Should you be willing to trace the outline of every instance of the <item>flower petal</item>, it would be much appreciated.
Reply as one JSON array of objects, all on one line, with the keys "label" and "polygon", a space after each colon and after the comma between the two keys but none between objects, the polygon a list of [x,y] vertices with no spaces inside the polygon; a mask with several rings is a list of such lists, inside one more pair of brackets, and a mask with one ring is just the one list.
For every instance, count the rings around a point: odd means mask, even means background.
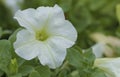
[{"label": "flower petal", "polygon": [[49,33],[50,33],[55,36],[59,36],[64,37],[74,42],[76,41],[77,37],[77,31],[76,30],[70,22],[66,20],[61,20],[63,21],[56,21],[50,24],[50,26],[48,26],[49,31],[48,29]]},{"label": "flower petal", "polygon": [[39,50],[39,45],[40,45],[38,41],[32,41],[34,42],[29,42],[26,44],[19,47],[15,49],[15,52],[21,57],[27,60],[30,60],[38,56]]},{"label": "flower petal", "polygon": [[49,25],[51,25],[49,24],[54,22],[57,21],[65,20],[64,13],[62,10],[62,8],[61,8],[57,5],[53,6],[55,7],[38,7],[36,11],[36,17],[35,15],[36,19],[40,20],[38,21],[40,25],[41,24],[43,27],[44,28],[48,28]]},{"label": "flower petal", "polygon": [[108,77],[120,77],[120,58],[103,58],[99,59],[96,59],[94,65],[94,66],[99,68],[104,71],[107,76]]},{"label": "flower petal", "polygon": [[19,31],[17,35],[17,39],[14,43],[15,52],[21,57],[27,60],[29,60],[37,56],[38,52],[37,48],[38,48],[37,44],[38,46],[38,41],[35,41],[35,38],[33,34],[32,34],[28,31],[24,29],[20,31]]},{"label": "flower petal", "polygon": [[38,57],[39,58],[42,65],[47,65],[51,68],[53,69],[60,66],[65,58],[66,54],[66,50],[63,48],[61,48],[51,43],[47,44],[49,43],[47,42],[45,43],[43,44],[45,45],[40,46],[40,49],[42,49]]},{"label": "flower petal", "polygon": [[47,40],[53,43],[62,48],[68,48],[72,46],[74,43],[75,45],[75,42],[70,40],[67,38],[59,36],[53,36]]},{"label": "flower petal", "polygon": [[64,12],[63,11],[61,7],[60,7],[56,4],[53,8],[53,13],[51,19],[52,17],[52,20],[56,21],[61,20],[65,20]]},{"label": "flower petal", "polygon": [[65,38],[57,36],[58,37],[52,37],[48,39],[48,40],[44,42],[46,44],[44,46],[40,46],[41,48],[39,49],[44,49],[42,51],[44,52],[40,52],[40,55],[38,56],[41,62],[41,64],[46,65],[50,66],[49,67],[54,69],[55,68],[60,66],[63,62],[65,58],[66,54],[66,48],[70,47],[75,43]]},{"label": "flower petal", "polygon": [[26,10],[20,11],[20,10],[16,12],[15,17],[14,15],[15,20],[16,18],[17,20],[21,26],[26,28],[27,29],[31,31],[38,29],[38,28],[42,25],[38,24],[36,17],[35,19],[36,10],[31,8]]},{"label": "flower petal", "polygon": [[25,29],[22,29],[22,30],[18,32],[16,37],[17,37],[16,41],[14,43],[14,47],[15,49],[30,42],[35,40],[35,34],[30,33],[30,32]]},{"label": "flower petal", "polygon": [[37,10],[36,18],[38,18],[41,23],[41,21],[45,23],[47,22],[48,24],[48,21],[54,21],[52,20],[56,21],[58,19],[63,19],[61,20],[65,19],[64,14],[65,13],[61,10],[63,9],[61,8],[57,5],[53,6],[55,7],[38,7]]}]

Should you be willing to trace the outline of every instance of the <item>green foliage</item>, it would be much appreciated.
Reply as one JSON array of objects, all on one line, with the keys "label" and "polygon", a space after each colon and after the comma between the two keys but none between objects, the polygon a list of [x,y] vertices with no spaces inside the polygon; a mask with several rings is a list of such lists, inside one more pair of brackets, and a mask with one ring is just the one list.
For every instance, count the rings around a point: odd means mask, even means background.
[{"label": "green foliage", "polygon": [[40,75],[37,71],[33,71],[29,76],[30,77],[40,77]]},{"label": "green foliage", "polygon": [[33,67],[29,65],[24,65],[19,68],[19,73],[23,74],[22,75],[22,76],[26,76],[32,72],[34,71],[34,67]]},{"label": "green foliage", "polygon": [[14,75],[18,73],[18,67],[17,60],[16,59],[12,59],[9,65],[9,73],[10,75]]},{"label": "green foliage", "polygon": [[73,47],[69,49],[68,50],[68,56],[67,57],[68,63],[74,67],[74,71],[71,73],[72,77],[77,77],[75,76],[80,77],[106,77],[102,71],[97,68],[93,68],[94,61],[95,59],[95,55],[93,54],[91,49],[83,50],[82,51],[79,47],[75,46],[76,47]]},{"label": "green foliage", "polygon": [[10,50],[11,46],[11,43],[7,40],[0,40],[0,70],[1,70],[6,73],[8,74],[9,73],[8,68],[7,69],[9,62],[10,64],[11,56]]},{"label": "green foliage", "polygon": [[11,76],[9,77],[22,77],[22,75],[18,73],[18,74]]},{"label": "green foliage", "polygon": [[[93,68],[94,60],[95,60],[95,56],[92,52],[91,48],[86,50],[82,50],[77,46],[75,46],[69,49],[68,50],[67,58],[65,62],[62,67],[59,68],[54,71],[51,71],[47,66],[43,66],[38,63],[37,59],[33,59],[33,60],[27,62],[27,60],[25,63],[25,60],[20,59],[18,56],[13,56],[13,53],[12,53],[12,57],[10,52],[11,50],[11,52],[15,51],[14,50],[11,45],[15,40],[16,36],[16,33],[21,29],[19,29],[13,33],[9,39],[10,41],[5,40],[1,40],[0,43],[1,51],[0,51],[2,55],[0,57],[1,59],[0,60],[4,62],[6,64],[1,63],[0,66],[0,68],[2,71],[0,71],[2,73],[0,73],[1,75],[5,74],[2,72],[3,70],[8,76],[13,77],[21,77],[25,76],[34,77],[51,77],[52,73],[53,75],[53,77],[55,76],[56,77],[89,77],[87,76],[92,77],[98,77],[96,76],[102,77],[106,77],[102,71],[97,68]],[[11,57],[15,58],[13,59],[11,59]],[[6,46],[7,48],[7,49],[5,48]],[[11,40],[11,44],[10,42]],[[8,52],[8,56],[7,54]],[[14,54],[15,55],[15,52]]]},{"label": "green foliage", "polygon": [[[35,67],[35,70],[39,73],[40,77],[50,77],[51,73],[49,67],[45,66],[44,67],[39,65],[40,66]],[[42,69],[42,70],[41,71],[41,69]],[[47,74],[46,75],[46,73],[47,73]]]},{"label": "green foliage", "polygon": [[99,69],[95,68],[94,71],[93,73],[92,71],[91,77],[106,77],[103,71]]},{"label": "green foliage", "polygon": [[[83,68],[86,68],[88,65],[88,67],[92,67],[94,62],[95,57],[94,54],[93,54],[91,49],[86,50],[85,49],[83,54],[83,52],[78,46],[77,48],[75,47],[68,49],[68,59],[69,63],[77,68],[81,68],[79,69]],[[85,66],[86,67],[84,67],[84,66]]]},{"label": "green foliage", "polygon": [[48,67],[44,66],[39,66],[35,67],[35,70],[34,71],[30,73],[29,77],[50,77],[50,69]]}]

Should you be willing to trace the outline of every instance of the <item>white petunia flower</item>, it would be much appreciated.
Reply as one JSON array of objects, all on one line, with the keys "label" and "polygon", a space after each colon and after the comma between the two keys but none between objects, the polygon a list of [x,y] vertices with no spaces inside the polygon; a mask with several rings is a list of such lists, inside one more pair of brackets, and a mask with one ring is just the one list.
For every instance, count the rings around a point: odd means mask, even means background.
[{"label": "white petunia flower", "polygon": [[107,77],[120,77],[120,58],[103,58],[99,59],[96,59],[94,65],[94,67],[98,67],[99,69],[103,70]]},{"label": "white petunia flower", "polygon": [[54,69],[55,68],[60,66],[64,60],[66,55],[66,49],[70,47],[75,44],[75,42],[77,38],[77,32],[73,26],[69,21],[65,20],[64,14],[61,8],[57,5],[53,6],[55,7],[40,7],[36,9],[32,9],[32,8],[21,11],[20,10],[16,13],[14,18],[17,19],[17,20],[21,26],[26,28],[18,32],[17,37],[17,39],[14,44],[15,52],[21,57],[27,60],[30,60],[36,57],[38,57],[42,65],[48,65],[49,67]]}]

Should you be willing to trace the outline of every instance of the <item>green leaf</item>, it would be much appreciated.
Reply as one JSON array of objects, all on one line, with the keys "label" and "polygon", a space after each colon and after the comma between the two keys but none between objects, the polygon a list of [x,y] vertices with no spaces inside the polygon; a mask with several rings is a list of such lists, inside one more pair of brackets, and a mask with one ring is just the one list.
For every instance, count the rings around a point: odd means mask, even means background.
[{"label": "green leaf", "polygon": [[19,73],[23,74],[22,75],[22,76],[26,76],[35,70],[34,69],[32,66],[28,65],[24,65],[20,67],[19,68]]},{"label": "green leaf", "polygon": [[75,47],[68,49],[68,52],[67,59],[69,63],[70,64],[77,68],[82,69],[88,69],[92,67],[95,59],[95,55],[92,53],[92,49],[83,50],[85,51],[83,52],[79,47],[75,46]]},{"label": "green leaf", "polygon": [[11,46],[11,45],[10,41],[6,40],[0,40],[0,69],[5,72],[8,73],[8,67],[7,69],[9,62],[10,64],[11,56],[10,50]]},{"label": "green leaf", "polygon": [[91,47],[90,49],[86,49],[84,52],[84,58],[87,63],[92,67],[95,59],[96,58],[92,51]]},{"label": "green leaf", "polygon": [[83,61],[82,50],[78,47],[77,46],[75,47],[69,48],[68,51],[67,55],[67,59],[69,63],[70,64],[76,67],[77,68],[83,67],[83,63],[84,59]]},{"label": "green leaf", "polygon": [[[31,77],[41,77],[39,73],[40,72],[35,71],[33,72],[28,76]],[[46,72],[45,74],[47,74]]]},{"label": "green leaf", "polygon": [[41,66],[37,66],[35,69],[40,75],[40,77],[50,77],[51,73],[49,67],[40,65]]}]

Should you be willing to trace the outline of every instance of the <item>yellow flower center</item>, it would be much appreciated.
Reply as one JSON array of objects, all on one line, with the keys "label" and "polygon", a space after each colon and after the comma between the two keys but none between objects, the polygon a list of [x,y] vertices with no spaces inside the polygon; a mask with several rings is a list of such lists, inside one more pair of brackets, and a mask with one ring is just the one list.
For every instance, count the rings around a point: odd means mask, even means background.
[{"label": "yellow flower center", "polygon": [[49,36],[45,29],[43,29],[41,30],[36,32],[36,39],[40,41],[45,41]]}]

